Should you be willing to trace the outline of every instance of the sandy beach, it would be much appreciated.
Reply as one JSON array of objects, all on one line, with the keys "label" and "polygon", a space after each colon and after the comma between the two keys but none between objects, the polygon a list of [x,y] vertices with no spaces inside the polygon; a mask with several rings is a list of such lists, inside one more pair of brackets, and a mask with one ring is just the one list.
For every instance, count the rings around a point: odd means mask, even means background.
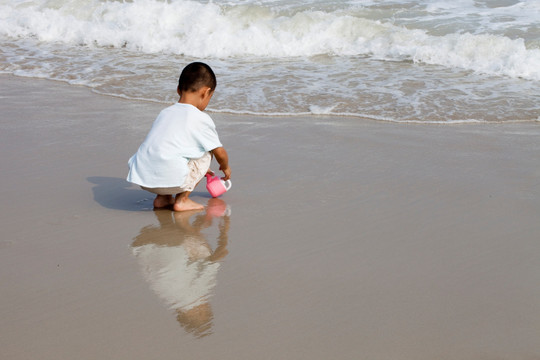
[{"label": "sandy beach", "polygon": [[0,358],[9,360],[110,359],[367,359],[418,360],[449,359],[540,359],[540,126],[539,122],[453,125],[396,124],[343,117],[257,117],[211,113],[231,160],[233,187],[225,196],[213,201],[200,183],[192,198],[208,206],[204,212],[183,214],[152,210],[152,195],[126,182],[127,160],[134,153],[163,104],[126,100],[94,94],[88,89],[57,82],[2,75],[0,93],[1,206],[0,273],[3,294],[0,299]]}]

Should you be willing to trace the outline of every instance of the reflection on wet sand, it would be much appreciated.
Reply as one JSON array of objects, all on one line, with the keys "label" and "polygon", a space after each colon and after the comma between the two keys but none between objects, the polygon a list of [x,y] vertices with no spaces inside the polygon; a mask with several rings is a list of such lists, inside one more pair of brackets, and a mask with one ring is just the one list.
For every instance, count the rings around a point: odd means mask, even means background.
[{"label": "reflection on wet sand", "polygon": [[[210,199],[205,211],[175,212],[162,209],[154,211],[160,225],[150,225],[142,228],[139,235],[135,237],[132,244],[133,252],[140,264],[144,275],[153,291],[172,309],[176,311],[178,321],[184,329],[198,337],[203,337],[212,333],[212,326],[213,314],[209,299],[216,284],[217,273],[220,266],[219,261],[227,255],[228,232],[230,225],[230,211],[224,201],[220,199]],[[219,218],[219,233],[216,247],[213,251],[202,230],[212,226],[213,218]]]}]

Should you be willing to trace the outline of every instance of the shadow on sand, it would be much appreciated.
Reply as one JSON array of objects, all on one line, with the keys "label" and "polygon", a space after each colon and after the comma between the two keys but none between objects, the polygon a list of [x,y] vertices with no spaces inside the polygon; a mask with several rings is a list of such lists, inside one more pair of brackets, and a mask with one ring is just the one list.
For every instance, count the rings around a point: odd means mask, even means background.
[{"label": "shadow on sand", "polygon": [[[145,191],[121,178],[109,177],[93,176],[86,178],[89,182],[96,185],[92,189],[95,201],[105,208],[129,211],[144,211],[153,209],[152,203],[155,195]],[[206,198],[210,198],[209,194],[205,192],[193,192],[192,195]]]}]

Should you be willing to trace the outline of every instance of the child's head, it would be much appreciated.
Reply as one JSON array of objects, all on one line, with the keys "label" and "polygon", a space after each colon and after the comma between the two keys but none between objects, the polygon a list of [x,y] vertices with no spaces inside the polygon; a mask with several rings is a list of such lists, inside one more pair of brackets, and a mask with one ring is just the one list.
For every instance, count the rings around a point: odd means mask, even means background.
[{"label": "child's head", "polygon": [[185,92],[198,92],[203,87],[209,87],[212,93],[215,90],[217,83],[216,77],[210,66],[201,62],[193,62],[184,68],[180,76],[178,86],[178,93],[181,94]]}]

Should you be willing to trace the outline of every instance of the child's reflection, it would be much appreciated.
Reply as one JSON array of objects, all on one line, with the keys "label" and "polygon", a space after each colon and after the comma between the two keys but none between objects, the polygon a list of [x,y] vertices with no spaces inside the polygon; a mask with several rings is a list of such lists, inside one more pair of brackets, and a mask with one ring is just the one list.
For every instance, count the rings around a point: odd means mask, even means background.
[{"label": "child's reflection", "polygon": [[[228,232],[230,224],[229,211],[225,202],[220,199],[210,199],[205,211],[172,212],[168,210],[156,210],[155,214],[159,222],[158,226],[153,225],[144,227],[132,244],[133,251],[141,266],[145,277],[153,291],[172,309],[176,310],[178,322],[189,332],[198,337],[202,337],[211,334],[213,314],[211,307],[208,301],[216,282],[217,273],[220,265],[218,261],[227,255]],[[213,217],[220,217],[217,247],[213,251],[205,237],[201,232],[204,228],[211,227]]]}]

